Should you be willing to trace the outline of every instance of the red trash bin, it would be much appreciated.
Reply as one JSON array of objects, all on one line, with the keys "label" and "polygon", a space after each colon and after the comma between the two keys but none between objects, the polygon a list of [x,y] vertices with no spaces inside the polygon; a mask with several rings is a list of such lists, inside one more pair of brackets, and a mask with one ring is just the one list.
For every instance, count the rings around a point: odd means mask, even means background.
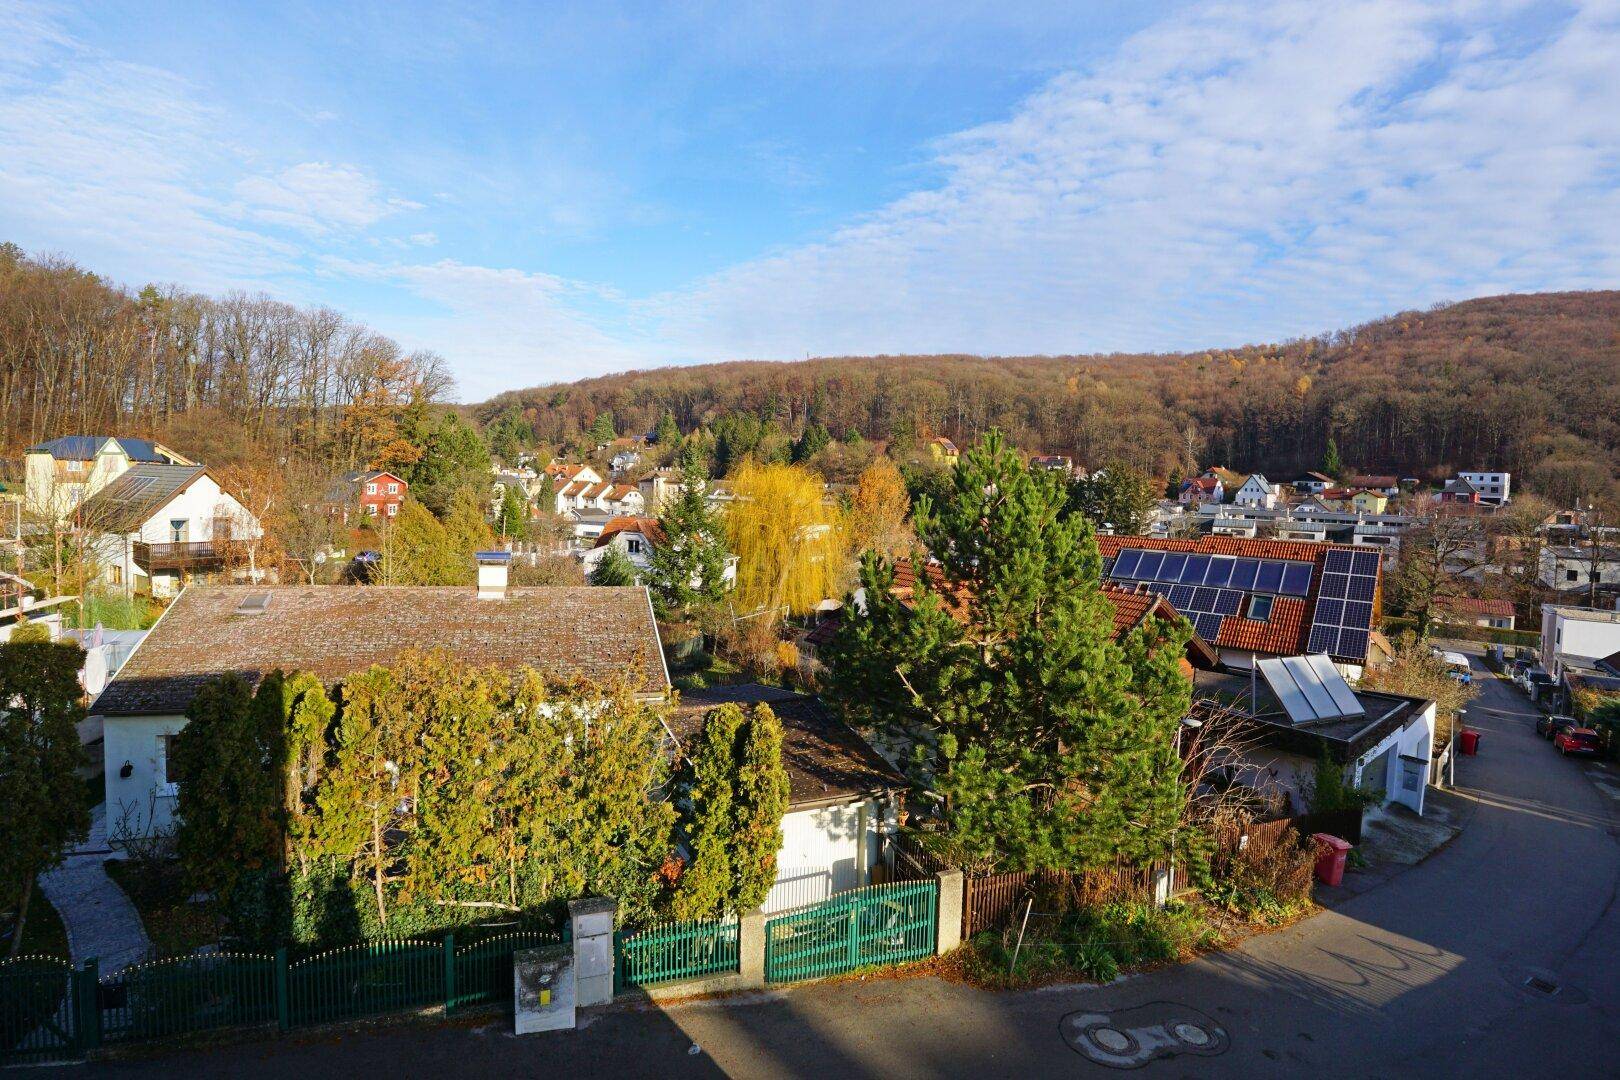
[{"label": "red trash bin", "polygon": [[1464,729],[1460,732],[1459,739],[1462,753],[1467,756],[1477,755],[1480,739],[1480,732],[1473,729]]},{"label": "red trash bin", "polygon": [[1312,834],[1312,840],[1316,847],[1317,855],[1315,866],[1315,873],[1318,879],[1327,885],[1336,886],[1341,885],[1348,853],[1353,845],[1343,839],[1324,833]]}]

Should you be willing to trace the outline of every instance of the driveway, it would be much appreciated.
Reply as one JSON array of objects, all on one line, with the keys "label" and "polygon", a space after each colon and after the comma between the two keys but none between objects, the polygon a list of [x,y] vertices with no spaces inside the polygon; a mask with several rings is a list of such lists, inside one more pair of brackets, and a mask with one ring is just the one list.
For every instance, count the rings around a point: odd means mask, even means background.
[{"label": "driveway", "polygon": [[1441,1076],[1587,1077],[1620,1075],[1620,922],[1615,903],[1620,864],[1613,809],[1582,763],[1561,758],[1533,733],[1534,714],[1519,694],[1478,666],[1483,689],[1469,719],[1483,734],[1481,756],[1459,760],[1457,783],[1477,804],[1462,836],[1422,864],[1287,931],[1251,940],[1236,950],[1104,987],[1071,987],[1015,994],[992,994],[934,980],[876,980],[644,1011],[608,1011],[579,1032],[516,1039],[506,1025],[405,1028],[226,1047],[98,1068],[110,1073],[252,1077],[398,1075],[910,1077],[1120,1075],[1066,1044],[1064,1018],[1087,1012],[1128,1027],[1133,1016],[1202,1018],[1222,1032],[1209,1046],[1217,1055],[1151,1061],[1137,1075],[1370,1077]]}]

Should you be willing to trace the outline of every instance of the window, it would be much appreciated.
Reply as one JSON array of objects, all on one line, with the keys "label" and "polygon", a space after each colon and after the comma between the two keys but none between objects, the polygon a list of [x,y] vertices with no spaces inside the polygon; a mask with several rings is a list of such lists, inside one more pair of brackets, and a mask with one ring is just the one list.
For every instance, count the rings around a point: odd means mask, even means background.
[{"label": "window", "polygon": [[1570,582],[1577,582],[1579,579],[1579,571],[1576,569],[1568,569],[1566,572],[1566,580]]},{"label": "window", "polygon": [[183,519],[171,519],[169,523],[172,543],[178,544],[183,542],[188,522]]},{"label": "window", "polygon": [[154,778],[157,794],[161,796],[175,796],[182,778],[173,761],[173,750],[176,734],[161,734],[156,737]]},{"label": "window", "polygon": [[396,516],[398,509],[398,503],[388,503],[386,512],[388,516]]},{"label": "window", "polygon": [[629,537],[626,543],[627,549],[630,554],[642,554],[643,548],[643,541],[639,538]]},{"label": "window", "polygon": [[365,487],[365,493],[368,495],[373,495],[377,494],[378,486],[375,482],[367,483]]},{"label": "window", "polygon": [[376,503],[366,504],[366,509],[369,516],[376,516],[378,513],[378,507]]},{"label": "window", "polygon": [[1272,610],[1274,601],[1274,597],[1267,595],[1255,595],[1250,597],[1247,616],[1252,620],[1268,621]]},{"label": "window", "polygon": [[387,485],[387,492],[390,494],[398,494],[399,488],[398,482],[397,484],[392,482]]}]

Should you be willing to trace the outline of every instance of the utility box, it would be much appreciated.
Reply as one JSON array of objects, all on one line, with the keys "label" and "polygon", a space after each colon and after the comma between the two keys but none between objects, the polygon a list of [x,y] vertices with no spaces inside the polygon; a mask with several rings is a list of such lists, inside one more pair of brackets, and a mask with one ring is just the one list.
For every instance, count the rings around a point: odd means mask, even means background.
[{"label": "utility box", "polygon": [[555,945],[513,952],[515,1033],[520,1035],[553,1030],[572,1030],[575,1026],[576,989],[573,950],[567,945]]},{"label": "utility box", "polygon": [[569,902],[574,956],[574,974],[577,1004],[582,1006],[611,1002],[614,992],[614,959],[613,938],[617,902],[604,898],[588,898]]}]

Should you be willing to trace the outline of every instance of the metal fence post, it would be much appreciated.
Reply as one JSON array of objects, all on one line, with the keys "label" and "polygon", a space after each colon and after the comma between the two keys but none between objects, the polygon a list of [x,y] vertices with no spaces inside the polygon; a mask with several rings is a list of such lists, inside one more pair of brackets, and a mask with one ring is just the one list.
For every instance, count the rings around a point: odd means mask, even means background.
[{"label": "metal fence post", "polygon": [[449,1015],[454,1008],[456,999],[455,956],[455,936],[453,931],[446,934],[443,944],[444,954],[445,1014]]},{"label": "metal fence post", "polygon": [[91,958],[86,961],[79,975],[80,985],[78,1025],[79,1043],[84,1050],[98,1049],[101,1042],[101,1030],[99,1000],[99,959]]},{"label": "metal fence post", "polygon": [[288,956],[286,947],[281,947],[276,950],[274,976],[278,1028],[283,1032],[290,1029],[290,1020],[288,974]]}]

